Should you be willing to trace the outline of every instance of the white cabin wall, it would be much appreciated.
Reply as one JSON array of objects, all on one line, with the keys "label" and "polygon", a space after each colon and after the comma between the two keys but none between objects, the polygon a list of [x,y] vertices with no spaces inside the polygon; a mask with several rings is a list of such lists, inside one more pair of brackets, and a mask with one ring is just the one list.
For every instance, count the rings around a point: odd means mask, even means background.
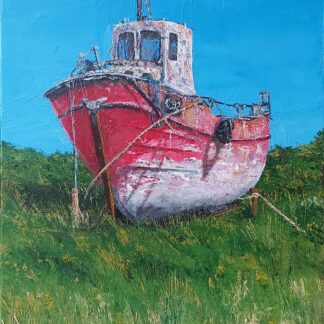
[{"label": "white cabin wall", "polygon": [[[186,94],[190,95],[194,95],[195,91],[193,75],[192,68],[192,31],[189,29],[179,24],[178,26],[166,29],[165,34],[166,37],[165,42],[167,46],[164,59],[164,81],[167,85],[176,89]],[[178,56],[177,61],[169,60],[168,56],[169,36],[170,33],[176,33],[178,36]]]}]

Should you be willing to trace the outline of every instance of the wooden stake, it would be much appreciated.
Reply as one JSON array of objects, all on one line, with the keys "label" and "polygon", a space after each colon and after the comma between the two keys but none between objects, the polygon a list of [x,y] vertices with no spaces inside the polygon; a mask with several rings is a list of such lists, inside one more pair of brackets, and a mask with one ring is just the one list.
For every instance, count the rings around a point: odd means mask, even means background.
[{"label": "wooden stake", "polygon": [[[110,181],[108,170],[106,171],[107,191],[106,197],[108,209],[110,212],[113,219],[114,219],[115,221],[117,212],[114,198]],[[100,125],[101,125],[100,121],[100,117],[98,113],[97,114],[97,123],[100,136],[100,140],[101,142],[103,159],[104,161],[104,165],[108,164],[107,157],[105,150],[104,141]]]},{"label": "wooden stake", "polygon": [[82,221],[81,216],[81,212],[79,206],[79,201],[78,190],[77,188],[73,188],[72,191],[72,211],[76,221],[79,225]]},{"label": "wooden stake", "polygon": [[254,188],[250,189],[250,194],[251,192],[252,196],[250,200],[251,210],[253,216],[255,216],[257,215],[258,205],[258,196],[253,196],[253,194],[259,194],[260,192],[261,191],[257,188]]},{"label": "wooden stake", "polygon": [[[99,166],[100,169],[104,168],[106,164],[106,158],[104,150],[104,143],[102,134],[100,126],[100,120],[98,112],[95,110],[90,110],[90,119],[95,147],[97,160],[98,160]],[[109,178],[108,170],[103,173],[101,177],[103,182],[104,189],[107,208],[108,213],[115,219],[116,217],[116,209],[113,195],[111,186]]]}]

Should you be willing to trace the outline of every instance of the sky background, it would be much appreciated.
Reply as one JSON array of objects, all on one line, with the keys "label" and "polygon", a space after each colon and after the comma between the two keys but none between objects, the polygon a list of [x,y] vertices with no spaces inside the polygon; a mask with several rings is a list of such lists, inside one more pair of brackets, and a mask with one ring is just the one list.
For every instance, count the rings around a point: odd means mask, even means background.
[{"label": "sky background", "polygon": [[[161,18],[187,24],[194,31],[194,75],[197,94],[211,96],[218,100],[229,102],[257,102],[259,90],[270,89],[272,101],[271,145],[293,146],[311,141],[315,134],[324,127],[323,56],[323,0],[152,0],[153,18]],[[47,153],[71,150],[71,146],[49,103],[43,96],[44,92],[61,80],[66,78],[74,68],[79,53],[86,53],[94,45],[98,45],[102,59],[107,59],[111,41],[111,32],[114,24],[126,18],[135,19],[135,0],[2,0],[2,86],[3,95],[2,124],[2,139],[18,146],[32,147]]]}]

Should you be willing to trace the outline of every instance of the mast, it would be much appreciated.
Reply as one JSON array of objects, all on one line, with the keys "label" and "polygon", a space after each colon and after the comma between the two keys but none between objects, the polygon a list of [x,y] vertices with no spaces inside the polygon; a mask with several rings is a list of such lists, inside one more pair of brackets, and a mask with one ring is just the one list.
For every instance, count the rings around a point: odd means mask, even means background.
[{"label": "mast", "polygon": [[151,5],[150,0],[144,0],[146,8],[147,16],[144,16],[143,13],[143,0],[137,0],[137,21],[141,21],[143,20],[150,19],[151,17]]},{"label": "mast", "polygon": [[142,4],[142,0],[137,0],[137,21],[139,21],[143,20],[143,11]]}]

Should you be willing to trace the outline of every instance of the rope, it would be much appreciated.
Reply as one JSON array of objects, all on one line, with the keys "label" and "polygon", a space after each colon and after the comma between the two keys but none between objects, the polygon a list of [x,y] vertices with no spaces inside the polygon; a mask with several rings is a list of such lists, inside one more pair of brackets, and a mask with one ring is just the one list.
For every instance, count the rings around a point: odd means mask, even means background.
[{"label": "rope", "polygon": [[306,231],[300,227],[297,223],[292,220],[280,210],[275,206],[269,202],[266,198],[259,193],[253,193],[253,194],[247,197],[243,198],[241,198],[242,200],[247,199],[254,198],[258,198],[258,197],[262,199],[266,205],[274,211],[279,215],[287,222],[291,224],[296,230],[304,234],[305,235],[307,235]]},{"label": "rope", "polygon": [[324,244],[324,234],[323,230],[320,229],[317,224],[313,223],[307,225],[307,231],[300,227],[297,223],[292,220],[286,215],[263,196],[259,193],[253,193],[253,194],[247,197],[243,198],[240,199],[244,200],[245,199],[256,198],[260,197],[269,208],[270,208],[280,216],[287,222],[293,226],[297,231],[301,233],[312,242],[323,244]]},{"label": "rope", "polygon": [[[97,175],[91,182],[86,191],[85,195],[85,199],[87,199],[90,190],[103,173],[107,171],[111,166],[113,164],[123,156],[135,143],[139,140],[149,131],[159,125],[163,122],[167,123],[169,126],[168,119],[173,116],[178,114],[183,111],[187,110],[194,107],[197,103],[198,105],[200,103],[198,102],[195,103],[190,105],[179,110],[177,110],[165,116],[152,124],[147,128],[144,130],[135,138],[120,152],[108,163],[105,166]],[[109,179],[109,175],[107,175],[108,177]]]},{"label": "rope", "polygon": [[[73,155],[73,178],[72,201],[72,210],[73,208],[77,218],[78,223],[79,222],[84,223],[86,222],[85,217],[81,210],[79,206],[78,185],[78,152],[76,148],[75,142],[76,138],[75,123],[75,119],[74,110],[70,108],[71,120],[72,135]],[[72,95],[71,86],[73,90],[75,86],[75,84],[74,80],[69,84],[68,85],[69,89],[69,93],[70,107],[72,108],[75,104],[75,99],[74,92]]]}]

